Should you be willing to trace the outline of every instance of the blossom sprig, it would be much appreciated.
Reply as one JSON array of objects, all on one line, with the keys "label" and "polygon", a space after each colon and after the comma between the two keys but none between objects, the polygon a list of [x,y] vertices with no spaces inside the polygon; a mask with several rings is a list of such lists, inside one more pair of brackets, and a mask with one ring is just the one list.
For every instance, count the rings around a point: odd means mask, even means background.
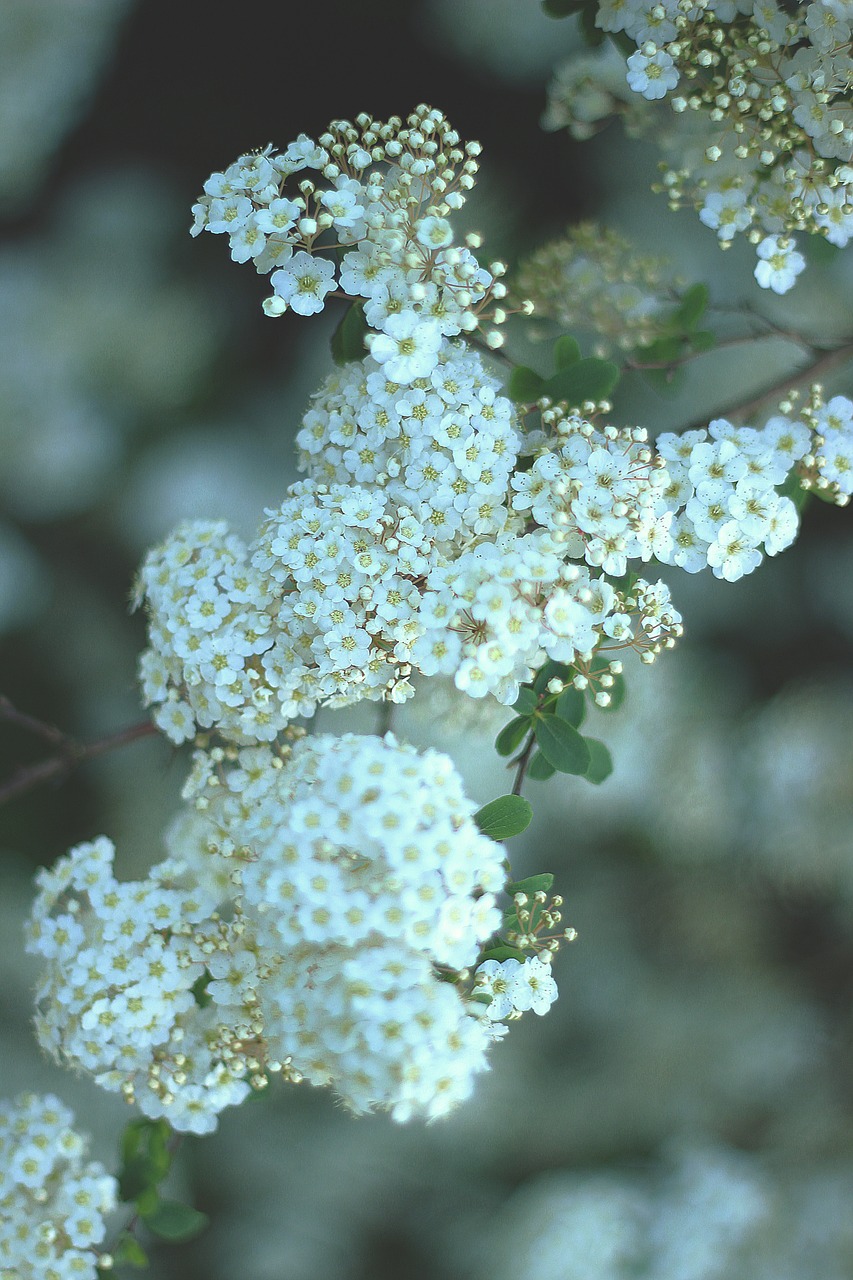
[{"label": "blossom sprig", "polygon": [[516,279],[518,291],[533,302],[535,318],[554,320],[565,333],[588,329],[595,334],[595,355],[606,356],[616,349],[624,351],[646,346],[668,330],[668,320],[679,300],[677,280],[668,272],[665,258],[641,253],[627,238],[610,228],[589,221],[568,228],[563,235],[542,245],[520,264]]},{"label": "blossom sprig", "polygon": [[462,140],[440,111],[421,104],[403,121],[399,116],[383,122],[362,113],[354,121],[333,121],[317,141],[303,134],[279,153],[270,145],[210,177],[194,210],[193,233],[228,234],[232,259],[253,262],[259,274],[271,273],[272,294],[263,304],[267,315],[278,316],[289,310],[305,316],[321,312],[329,295],[363,301],[367,346],[395,383],[406,384],[431,372],[442,338],[480,331],[487,344],[496,348],[503,341],[499,326],[506,320],[504,264],[495,262],[484,268],[473,254],[482,237],[472,232],[458,245],[450,218],[462,206],[477,177],[480,144]]},{"label": "blossom sprig", "polygon": [[839,506],[847,506],[853,495],[853,400],[844,396],[835,396],[826,401],[823,386],[813,383],[806,402],[798,412],[796,393],[780,405],[780,416],[787,415],[792,432],[799,425],[805,425],[812,433],[809,451],[798,462],[796,470],[799,484],[803,489]]},{"label": "blossom sprig", "polygon": [[51,870],[42,872],[29,928],[29,948],[47,962],[37,992],[37,1032],[43,1048],[180,1132],[211,1133],[222,1109],[265,1087],[271,1076],[332,1086],[355,1112],[382,1106],[400,1120],[443,1115],[470,1093],[492,1037],[469,998],[469,971],[502,922],[496,899],[506,880],[503,848],[481,832],[449,757],[402,746],[392,738],[302,737],[291,746],[222,748],[197,753],[184,796],[189,803],[167,835],[168,858],[140,881],[117,882],[112,871],[113,847],[105,838],[75,848]]},{"label": "blossom sprig", "polygon": [[[649,102],[667,101],[680,120],[676,129],[659,120],[658,142],[673,158],[663,163],[659,190],[665,193],[672,209],[691,204],[725,249],[737,234],[745,233],[758,250],[755,277],[761,287],[787,293],[806,264],[793,234],[800,231],[821,235],[838,247],[846,246],[853,234],[853,114],[848,93],[851,75],[851,15],[843,0],[821,0],[789,10],[770,1],[757,5],[721,0],[704,0],[692,5],[673,0],[651,7],[637,0],[592,0],[596,26],[628,44],[626,80],[631,91]],[[584,62],[585,76],[579,79],[569,70],[555,81],[545,127],[568,127],[578,136],[588,136],[590,115],[599,120],[610,113],[612,100],[606,93],[594,98],[593,54]],[[598,55],[604,85],[613,77],[613,54]]]},{"label": "blossom sprig", "polygon": [[107,1232],[106,1218],[118,1207],[118,1184],[99,1162],[86,1159],[88,1140],[73,1128],[74,1117],[69,1108],[52,1095],[25,1093],[10,1101],[0,1102],[0,1274],[19,1280],[41,1280],[45,1277],[67,1277],[77,1280],[96,1280],[99,1265],[108,1266],[112,1259],[102,1246]]}]

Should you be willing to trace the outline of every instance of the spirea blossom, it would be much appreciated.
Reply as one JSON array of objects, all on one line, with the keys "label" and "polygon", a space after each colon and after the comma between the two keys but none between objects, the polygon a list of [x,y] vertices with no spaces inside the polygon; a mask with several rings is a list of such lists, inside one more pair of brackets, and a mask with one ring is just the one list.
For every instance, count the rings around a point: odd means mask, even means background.
[{"label": "spirea blossom", "polygon": [[239,1102],[273,1074],[333,1087],[354,1111],[385,1107],[398,1119],[441,1115],[470,1094],[475,1075],[486,1068],[485,1049],[493,1038],[465,984],[484,944],[502,925],[495,897],[506,882],[502,848],[479,832],[450,758],[433,751],[420,753],[393,740],[348,736],[304,739],[291,748],[249,747],[230,752],[198,753],[185,795],[192,803],[176,820],[166,840],[170,857],[140,881],[119,883],[112,874],[113,847],[105,837],[77,848],[38,878],[39,891],[29,925],[28,948],[47,962],[36,992],[38,1040],[57,1057],[181,1131],[210,1132],[222,1108]]},{"label": "spirea blossom", "polygon": [[317,481],[355,484],[382,489],[395,503],[407,507],[443,549],[449,542],[500,531],[506,521],[505,497],[521,440],[514,404],[500,393],[500,382],[487,370],[479,353],[445,340],[431,375],[403,388],[388,379],[388,364],[382,367],[371,357],[351,363],[329,377],[314,397],[297,436],[301,468]]},{"label": "spirea blossom", "polygon": [[75,847],[52,868],[36,874],[38,892],[28,926],[27,949],[47,961],[36,990],[36,1032],[40,1045],[66,1066],[89,1073],[102,1088],[121,1093],[151,1118],[166,1117],[175,1129],[204,1133],[215,1128],[215,1114],[245,1098],[250,1086],[224,1061],[229,1042],[221,1043],[212,1010],[201,1007],[194,987],[205,975],[206,955],[226,927],[211,916],[219,900],[214,888],[199,885],[177,888],[173,866],[162,864],[141,881],[118,882],[113,875],[114,846],[104,837]]},{"label": "spirea blossom", "polygon": [[777,417],[770,419],[763,429],[735,426],[724,419],[713,420],[707,429],[660,435],[655,444],[666,462],[669,483],[664,496],[674,514],[669,547],[660,549],[656,557],[694,574],[709,565],[715,576],[732,582],[755,570],[766,555],[776,555],[795,540],[800,524],[794,501],[778,492],[797,462],[808,454],[811,440],[807,427]]},{"label": "spirea blossom", "polygon": [[[308,738],[297,744],[277,770],[268,747],[241,750],[235,768],[220,776],[207,771],[201,756],[190,789],[197,808],[172,834],[171,851],[209,850],[208,857],[229,853],[235,894],[241,912],[243,947],[256,954],[256,965],[243,969],[228,998],[254,1017],[258,1046],[314,1084],[330,1084],[355,1111],[381,1105],[402,1120],[413,1114],[440,1115],[470,1093],[474,1075],[484,1069],[488,1033],[449,976],[474,963],[482,944],[501,924],[495,898],[505,879],[502,848],[480,834],[473,821],[474,809],[449,758],[432,750],[419,754],[392,739],[349,736]],[[219,1001],[218,982],[207,989]]]},{"label": "spirea blossom", "polygon": [[[194,209],[193,235],[204,231],[228,236],[233,259],[253,262],[259,274],[271,273],[272,294],[263,305],[268,315],[278,316],[288,309],[305,316],[321,311],[330,293],[363,301],[367,324],[375,331],[367,338],[371,353],[398,385],[430,375],[442,339],[502,321],[503,313],[493,305],[506,291],[495,279],[503,265],[483,269],[467,245],[456,245],[450,215],[462,206],[478,172],[479,143],[463,143],[440,112],[421,104],[404,122],[397,116],[384,123],[362,114],[355,121],[335,120],[317,142],[304,134],[279,152],[271,144],[258,152],[242,156],[225,170],[210,176]],[[324,255],[337,246],[343,250],[339,260]]]},{"label": "spirea blossom", "polygon": [[[853,112],[849,91],[853,65],[850,10],[825,0],[780,8],[777,4],[704,0],[689,8],[674,0],[651,6],[643,0],[601,0],[595,25],[638,46],[627,55],[626,84],[642,100],[666,99],[678,116],[677,128],[649,106],[644,127],[636,109],[626,114],[631,132],[652,132],[667,157],[660,186],[672,208],[691,203],[725,248],[737,234],[746,232],[759,253],[755,276],[760,286],[785,294],[806,265],[790,234],[802,230],[822,235],[841,248],[853,234]],[[614,86],[614,54],[584,55],[558,70],[544,124],[551,129],[568,126],[577,137],[588,137],[604,117],[624,110],[623,96]]]},{"label": "spirea blossom", "polygon": [[86,1160],[87,1139],[73,1129],[73,1113],[53,1095],[39,1096],[25,1092],[10,1102],[0,1102],[0,1274],[10,1280],[96,1280],[100,1245],[106,1234],[105,1217],[117,1207],[118,1185],[99,1162]]}]

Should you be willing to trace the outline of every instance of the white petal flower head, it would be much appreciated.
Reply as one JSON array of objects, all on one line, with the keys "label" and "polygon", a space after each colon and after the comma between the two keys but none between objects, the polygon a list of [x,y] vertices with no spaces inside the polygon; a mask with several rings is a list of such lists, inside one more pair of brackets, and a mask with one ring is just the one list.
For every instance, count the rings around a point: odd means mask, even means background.
[{"label": "white petal flower head", "polygon": [[662,98],[678,85],[679,77],[672,57],[661,49],[649,56],[638,50],[627,59],[628,69],[627,78],[630,89],[649,100],[656,100]]},{"label": "white petal flower head", "polygon": [[762,288],[769,288],[778,294],[787,293],[793,286],[797,277],[806,266],[805,258],[794,247],[793,241],[776,236],[770,236],[762,240],[757,249],[758,260],[754,272],[755,279]]},{"label": "white petal flower head", "polygon": [[22,1094],[10,1102],[0,1102],[0,1274],[25,1280],[45,1276],[73,1276],[80,1280],[97,1280],[98,1248],[106,1234],[105,1216],[117,1208],[118,1185],[99,1163],[85,1160],[87,1139],[71,1128],[74,1114],[55,1097]]},{"label": "white petal flower head", "polygon": [[335,288],[335,269],[332,263],[322,258],[301,251],[292,256],[287,263],[272,274],[271,281],[276,297],[282,300],[291,310],[301,315],[313,315],[324,309],[326,294]]},{"label": "white petal flower head", "polygon": [[369,339],[371,356],[383,367],[383,372],[388,379],[402,385],[407,385],[418,378],[429,377],[438,362],[438,353],[442,343],[442,336],[439,324],[432,320],[423,320],[419,314],[412,310],[407,310],[394,315],[390,315],[385,322],[385,331]]}]

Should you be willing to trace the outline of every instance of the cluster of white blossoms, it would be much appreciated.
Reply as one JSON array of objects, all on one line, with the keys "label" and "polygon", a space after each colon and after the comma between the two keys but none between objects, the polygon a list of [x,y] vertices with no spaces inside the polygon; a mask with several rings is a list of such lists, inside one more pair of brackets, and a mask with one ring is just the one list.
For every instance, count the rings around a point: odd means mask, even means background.
[{"label": "cluster of white blossoms", "polygon": [[143,1113],[154,1118],[164,1115],[175,1128],[203,1133],[216,1126],[211,1117],[224,1107],[240,1102],[250,1090],[242,1075],[227,1067],[212,1011],[200,1007],[193,987],[204,977],[206,948],[215,944],[221,928],[215,917],[216,890],[196,883],[190,888],[177,886],[174,866],[161,863],[143,881],[118,882],[113,875],[114,845],[103,836],[74,848],[51,869],[37,873],[38,892],[28,926],[27,949],[47,961],[36,991],[36,1032],[40,1045],[64,1065],[92,1074],[99,1085],[138,1103]]},{"label": "cluster of white blossoms", "polygon": [[552,952],[544,951],[541,955],[528,958],[522,961],[512,957],[503,961],[487,960],[476,971],[475,995],[491,997],[485,1008],[485,1017],[499,1022],[530,1010],[541,1016],[546,1014],[557,997],[557,987],[552,975],[550,961]]},{"label": "cluster of white blossoms", "polygon": [[[594,20],[599,28],[628,39],[638,47],[627,57],[627,84],[632,92],[649,102],[666,99],[683,120],[678,130],[663,126],[658,141],[673,158],[665,164],[661,186],[674,209],[689,202],[726,247],[737,233],[746,233],[757,249],[756,279],[761,287],[787,293],[806,264],[791,233],[802,230],[823,235],[834,245],[845,247],[853,234],[853,132],[851,29],[853,6],[849,0],[815,0],[807,6],[776,5],[775,0],[667,0],[652,5],[645,0],[601,0]],[[613,56],[599,57],[603,82],[596,97],[594,61],[587,57],[580,75],[569,69],[554,82],[546,127],[568,127],[579,137],[589,136],[592,123],[620,109],[613,91]],[[685,112],[693,118],[685,131]]]},{"label": "cluster of white blossoms", "polygon": [[149,647],[141,659],[142,690],[160,728],[176,743],[212,728],[232,742],[271,741],[296,716],[365,699],[403,701],[412,695],[411,673],[452,675],[458,688],[477,698],[490,693],[509,705],[545,659],[590,661],[599,642],[658,653],[680,633],[681,621],[662,582],[638,582],[627,596],[601,574],[623,575],[630,559],[664,558],[668,547],[665,468],[655,461],[640,429],[624,433],[549,411],[559,447],[527,437],[535,456],[529,470],[519,470],[521,436],[514,407],[475,355],[446,344],[433,374],[404,390],[389,382],[369,355],[329,379],[305,416],[299,442],[312,478],[293,484],[278,510],[270,510],[249,547],[219,523],[184,524],[145,558],[136,594],[149,608]]},{"label": "cluster of white blossoms", "polygon": [[802,418],[813,433],[811,448],[800,464],[802,488],[815,490],[825,498],[840,506],[847,505],[853,495],[853,401],[844,396],[836,396],[825,402],[821,389],[816,386],[811,389],[809,400],[802,410]]},{"label": "cluster of white blossoms", "polygon": [[164,1116],[175,1129],[203,1133],[215,1129],[218,1112],[266,1084],[270,1073],[332,1087],[354,1111],[386,1107],[396,1119],[443,1114],[469,1094],[495,1034],[478,1001],[470,1001],[470,969],[503,920],[495,899],[506,883],[503,848],[479,832],[451,759],[434,751],[420,753],[393,740],[347,735],[304,738],[291,747],[257,746],[198,754],[184,796],[190,801],[166,838],[170,857],[141,881],[118,883],[112,873],[113,847],[105,837],[77,848],[39,876],[39,891],[29,926],[28,947],[48,962],[37,990],[39,1042],[64,1063],[93,1074],[100,1086],[121,1092],[151,1118]]},{"label": "cluster of white blossoms", "polygon": [[314,480],[328,484],[355,484],[382,490],[394,503],[408,507],[440,548],[501,530],[506,518],[504,505],[509,478],[516,462],[521,440],[514,404],[500,392],[500,381],[485,367],[479,353],[458,343],[443,342],[432,374],[403,387],[388,380],[387,371],[372,358],[350,363],[327,379],[314,397],[297,436],[301,468]]},{"label": "cluster of white blossoms", "polygon": [[521,264],[517,277],[518,289],[533,302],[536,316],[556,321],[564,332],[592,331],[596,335],[595,354],[602,357],[617,349],[629,349],[649,344],[659,335],[677,298],[673,281],[666,278],[665,259],[639,253],[636,246],[613,229],[588,221],[568,228],[562,236],[541,246]]},{"label": "cluster of white blossoms", "polygon": [[119,1196],[116,1182],[98,1162],[86,1160],[87,1140],[73,1129],[74,1115],[53,1095],[22,1094],[10,1102],[0,1102],[0,1275],[9,1280],[96,1280],[100,1245],[106,1234],[105,1216],[115,1210]]},{"label": "cluster of white blossoms", "polygon": [[658,437],[657,446],[666,461],[669,478],[667,498],[676,514],[670,527],[671,544],[668,553],[658,557],[693,574],[709,565],[716,576],[733,582],[757,568],[765,554],[774,556],[794,542],[800,525],[794,501],[778,492],[795,464],[808,454],[813,440],[806,425],[778,416],[770,419],[762,430],[734,426],[725,419],[712,420],[708,428],[679,434],[665,433]]},{"label": "cluster of white blossoms", "polygon": [[[404,385],[431,373],[442,339],[503,322],[504,312],[494,305],[505,296],[505,287],[495,277],[503,271],[502,263],[483,269],[471,251],[480,238],[468,237],[471,247],[455,244],[449,216],[463,205],[478,170],[479,143],[463,143],[440,111],[421,105],[404,122],[397,116],[384,123],[360,114],[355,121],[334,121],[317,141],[303,134],[279,153],[270,145],[259,152],[242,156],[223,172],[211,175],[194,210],[194,231],[228,235],[232,259],[253,262],[259,273],[270,273],[274,293],[263,303],[267,315],[278,316],[289,310],[305,316],[322,311],[328,294],[363,301],[370,351],[394,382]],[[499,346],[500,332],[490,327],[486,339]]]}]

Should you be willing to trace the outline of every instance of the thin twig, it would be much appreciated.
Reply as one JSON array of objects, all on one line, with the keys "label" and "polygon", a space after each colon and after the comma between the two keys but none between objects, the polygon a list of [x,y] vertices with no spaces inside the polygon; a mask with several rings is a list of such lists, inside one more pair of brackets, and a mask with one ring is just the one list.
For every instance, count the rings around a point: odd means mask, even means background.
[{"label": "thin twig", "polygon": [[536,744],[535,734],[531,732],[528,740],[521,754],[516,758],[517,770],[511,794],[520,796],[527,772]]},{"label": "thin twig", "polygon": [[20,768],[0,787],[0,805],[43,784],[62,777],[82,763],[158,732],[156,726],[149,720],[135,724],[91,743],[80,743],[56,728],[18,711],[4,696],[0,701],[0,718],[45,738],[60,748],[61,753],[33,765]]},{"label": "thin twig", "polygon": [[789,373],[776,380],[747,401],[743,401],[717,409],[680,429],[686,431],[703,428],[712,418],[748,418],[767,403],[784,398],[787,393],[804,383],[812,383],[853,358],[853,339],[824,352],[807,366],[794,374]]}]

